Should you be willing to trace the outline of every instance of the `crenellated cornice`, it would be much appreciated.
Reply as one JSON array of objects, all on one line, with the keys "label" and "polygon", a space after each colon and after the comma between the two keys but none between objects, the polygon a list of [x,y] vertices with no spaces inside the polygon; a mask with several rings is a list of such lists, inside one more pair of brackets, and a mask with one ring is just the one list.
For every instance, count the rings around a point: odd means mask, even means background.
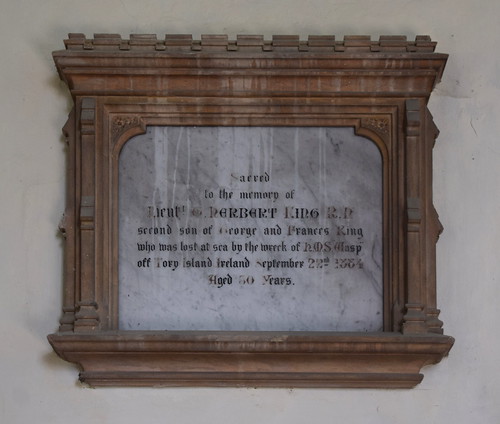
[{"label": "crenellated cornice", "polygon": [[342,53],[360,52],[367,53],[433,53],[437,44],[428,35],[419,35],[413,40],[408,40],[406,36],[400,35],[381,35],[378,40],[372,40],[370,36],[360,35],[348,35],[339,41],[334,35],[309,35],[306,40],[301,40],[299,35],[273,35],[270,40],[266,40],[263,35],[237,35],[236,39],[231,40],[228,35],[222,35],[212,34],[202,35],[200,40],[193,39],[193,35],[185,34],[166,34],[162,39],[154,34],[131,34],[128,39],[124,39],[118,34],[94,34],[94,38],[87,38],[83,33],[71,33],[64,42],[67,50],[86,50],[107,51],[112,50],[131,51],[176,51],[180,50],[189,51],[215,51],[228,52],[249,51],[253,53],[257,51],[268,52],[272,51]]}]

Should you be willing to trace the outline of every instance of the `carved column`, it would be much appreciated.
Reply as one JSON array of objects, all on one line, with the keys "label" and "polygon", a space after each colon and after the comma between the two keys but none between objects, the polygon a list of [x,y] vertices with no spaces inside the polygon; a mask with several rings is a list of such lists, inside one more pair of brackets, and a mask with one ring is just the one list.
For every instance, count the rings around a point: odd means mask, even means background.
[{"label": "carved column", "polygon": [[74,332],[80,332],[96,330],[99,324],[99,318],[95,296],[96,287],[95,282],[96,273],[95,264],[95,98],[83,98],[81,104],[80,124],[81,140],[81,169],[79,218],[80,250],[80,283]]},{"label": "carved column", "polygon": [[59,229],[64,238],[65,244],[63,297],[63,315],[60,320],[59,332],[73,331],[75,318],[75,287],[76,281],[75,274],[76,252],[76,239],[74,230],[76,217],[74,200],[75,198],[75,136],[76,127],[75,122],[75,109],[73,108],[63,129],[63,134],[68,147],[67,164],[66,206],[64,213],[59,225]]},{"label": "carved column", "polygon": [[406,156],[407,178],[406,183],[407,207],[407,273],[406,302],[405,306],[406,312],[403,318],[403,334],[423,333],[427,331],[424,299],[425,289],[425,276],[422,271],[422,263],[425,259],[423,253],[425,245],[422,235],[425,231],[425,205],[422,205],[423,188],[420,184],[422,168],[422,154],[424,147],[421,140],[422,111],[419,99],[408,99],[406,103],[406,140]]},{"label": "carved column", "polygon": [[[440,221],[436,210],[431,200],[427,206],[427,222],[426,251],[426,276],[427,282],[426,303],[427,327],[429,332],[443,334],[443,323],[439,318],[440,311],[437,307],[436,290],[436,244],[439,237],[443,230],[443,227]],[[425,186],[428,191],[427,199],[433,199],[432,186],[432,154],[435,141],[440,132],[434,123],[431,113],[426,108],[425,133],[426,150],[425,155],[426,165]]]}]

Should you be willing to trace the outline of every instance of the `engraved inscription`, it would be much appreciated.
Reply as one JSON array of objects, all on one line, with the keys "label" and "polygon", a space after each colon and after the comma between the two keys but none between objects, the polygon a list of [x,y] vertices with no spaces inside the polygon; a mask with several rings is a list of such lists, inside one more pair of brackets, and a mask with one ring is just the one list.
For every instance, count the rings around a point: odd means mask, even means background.
[{"label": "engraved inscription", "polygon": [[333,331],[376,331],[382,328],[382,231],[381,158],[376,146],[369,140],[355,135],[352,128],[149,127],[145,135],[137,136],[127,142],[120,156],[120,190],[119,279],[120,327],[124,329]]}]

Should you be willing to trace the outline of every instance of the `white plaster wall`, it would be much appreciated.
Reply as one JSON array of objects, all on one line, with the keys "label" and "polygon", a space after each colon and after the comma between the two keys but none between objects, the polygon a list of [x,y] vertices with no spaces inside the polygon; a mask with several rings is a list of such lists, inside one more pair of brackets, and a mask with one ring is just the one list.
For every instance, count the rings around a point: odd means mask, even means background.
[{"label": "white plaster wall", "polygon": [[[499,0],[251,0],[77,0],[0,0],[0,288],[0,423],[223,423],[475,423],[500,423],[500,330],[500,218],[500,55]],[[450,356],[438,365],[424,369],[425,380],[414,390],[148,389],[89,389],[76,383],[77,369],[57,358],[44,337],[57,329],[61,306],[62,244],[56,228],[63,210],[65,160],[60,131],[70,107],[70,99],[53,66],[51,51],[63,48],[62,40],[68,32],[83,32],[90,36],[95,32],[140,33],[228,33],[292,34],[370,34],[377,37],[381,34],[428,34],[438,41],[438,50],[451,54],[443,79],[429,104],[441,133],[435,149],[435,203],[446,230],[438,243],[439,304],[447,333],[457,338]]]}]

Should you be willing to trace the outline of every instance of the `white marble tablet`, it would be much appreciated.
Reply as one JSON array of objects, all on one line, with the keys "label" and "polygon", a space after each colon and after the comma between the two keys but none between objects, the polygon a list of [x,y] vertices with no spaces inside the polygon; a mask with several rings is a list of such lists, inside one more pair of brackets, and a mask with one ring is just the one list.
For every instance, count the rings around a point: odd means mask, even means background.
[{"label": "white marble tablet", "polygon": [[354,134],[353,128],[313,127],[158,127],[148,127],[146,133],[130,139],[121,152],[119,170],[119,325],[123,330],[177,330],[378,331],[382,329],[382,166],[380,153],[372,141]]}]

